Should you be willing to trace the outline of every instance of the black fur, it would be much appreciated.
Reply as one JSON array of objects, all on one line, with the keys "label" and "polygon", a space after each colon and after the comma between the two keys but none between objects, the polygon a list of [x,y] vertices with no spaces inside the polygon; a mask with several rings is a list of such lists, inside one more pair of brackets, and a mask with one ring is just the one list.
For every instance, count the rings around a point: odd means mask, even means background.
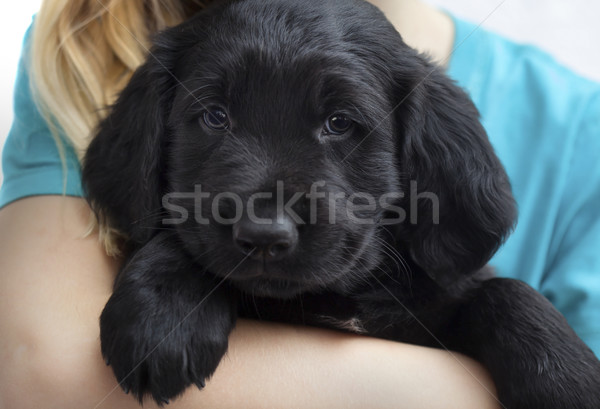
[{"label": "black fur", "polygon": [[[489,143],[472,102],[444,73],[403,43],[399,35],[376,8],[359,0],[243,0],[217,3],[189,21],[159,35],[148,61],[136,72],[91,143],[84,162],[83,179],[91,205],[100,218],[129,236],[128,257],[115,283],[114,292],[101,316],[102,352],[123,387],[141,400],[147,392],[160,404],[180,394],[192,383],[202,387],[227,349],[227,339],[238,315],[345,329],[394,340],[453,349],[474,357],[489,368],[505,408],[600,408],[600,363],[548,301],[522,282],[492,277],[485,265],[509,233],[517,217],[506,174]],[[276,192],[279,180],[286,200],[297,192],[308,193],[313,182],[323,181],[323,193],[363,192],[378,198],[389,192],[404,192],[391,206],[363,206],[358,213],[375,223],[363,224],[349,218],[338,201],[318,200],[315,215],[304,197],[292,207],[305,221],[314,215],[316,223],[298,224],[295,247],[288,256],[268,263],[249,256],[233,243],[232,226],[219,224],[205,199],[200,210],[190,198],[175,198],[164,208],[163,197],[174,192],[194,192],[196,184],[209,193],[233,192],[246,203],[254,192]],[[221,106],[232,120],[228,131],[214,131],[202,123],[207,108]],[[328,117],[341,112],[355,124],[340,136],[321,131]],[[253,210],[262,218],[275,218],[275,203],[261,199]],[[222,200],[217,210],[224,217],[232,217],[232,201]],[[163,221],[188,212],[187,222],[175,225]],[[440,203],[414,195],[421,191],[435,194]],[[389,220],[401,214],[400,208],[416,220]],[[209,219],[209,224],[198,223],[197,217]],[[333,213],[337,223],[327,223]]]}]

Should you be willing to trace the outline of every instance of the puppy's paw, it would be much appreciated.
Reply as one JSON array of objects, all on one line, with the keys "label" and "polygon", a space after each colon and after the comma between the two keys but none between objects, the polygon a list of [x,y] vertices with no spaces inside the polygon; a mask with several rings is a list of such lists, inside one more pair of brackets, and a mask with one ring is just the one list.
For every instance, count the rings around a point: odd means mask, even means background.
[{"label": "puppy's paw", "polygon": [[502,402],[507,409],[543,409],[547,408],[558,409],[600,409],[600,362],[589,348],[568,327],[564,327],[561,333],[561,340],[545,345],[539,345],[536,350],[528,349],[528,353],[505,359],[506,368],[513,368],[509,371],[500,370],[496,374],[501,374],[496,385]]},{"label": "puppy's paw", "polygon": [[547,355],[545,360],[537,362],[536,366],[530,365],[526,366],[515,364],[514,367],[520,367],[519,373],[514,372],[510,375],[500,377],[495,381],[499,396],[503,406],[508,409],[543,409],[547,408],[560,409],[595,409],[600,408],[600,362],[590,353],[580,359],[568,360],[556,355]]},{"label": "puppy's paw", "polygon": [[189,386],[194,384],[203,389],[207,379],[213,374],[227,349],[229,334],[234,324],[234,316],[229,308],[224,308],[224,303],[207,300],[206,304],[202,304],[179,310],[172,305],[166,308],[156,305],[151,308],[147,305],[136,303],[123,303],[124,299],[117,294],[108,301],[101,317],[101,339],[102,353],[107,362],[112,368],[119,384],[126,393],[130,392],[142,403],[145,394],[150,394],[159,405],[165,404],[182,393]]}]

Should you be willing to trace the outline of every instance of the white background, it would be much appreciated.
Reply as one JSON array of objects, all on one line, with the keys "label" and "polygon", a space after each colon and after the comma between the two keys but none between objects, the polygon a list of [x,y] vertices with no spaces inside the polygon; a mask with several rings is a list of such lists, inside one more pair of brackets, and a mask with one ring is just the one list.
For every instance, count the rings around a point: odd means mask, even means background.
[{"label": "white background", "polygon": [[[600,13],[600,2],[587,0],[425,0],[450,12],[519,41],[535,44],[553,54],[557,59],[583,75],[600,81],[600,24],[598,20]],[[9,130],[12,119],[12,91],[23,34],[31,21],[31,17],[39,7],[41,0],[20,0],[3,6],[0,13],[0,49],[2,53],[0,65],[0,141],[2,145]]]},{"label": "white background", "polygon": [[600,2],[596,0],[437,0],[425,0],[426,2],[452,12],[456,15],[478,24],[483,22],[482,26],[518,41],[534,44],[553,54],[558,60],[586,77],[600,81]]}]

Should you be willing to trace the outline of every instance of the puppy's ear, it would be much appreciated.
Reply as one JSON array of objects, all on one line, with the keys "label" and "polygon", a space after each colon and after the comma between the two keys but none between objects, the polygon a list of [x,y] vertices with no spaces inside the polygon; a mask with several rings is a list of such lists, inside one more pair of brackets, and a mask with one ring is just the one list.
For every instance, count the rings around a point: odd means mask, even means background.
[{"label": "puppy's ear", "polygon": [[101,224],[107,224],[125,234],[135,243],[144,243],[153,236],[161,213],[161,198],[164,190],[165,146],[166,124],[176,87],[178,83],[176,65],[185,47],[185,36],[172,30],[157,37],[157,44],[151,50],[146,62],[138,68],[112,108],[110,113],[98,126],[96,135],[89,146],[83,161],[82,180],[87,197]]},{"label": "puppy's ear", "polygon": [[396,77],[396,95],[404,100],[396,111],[397,128],[400,132],[399,149],[399,164],[403,182],[408,174],[412,184],[411,195],[405,204],[411,211],[411,221],[408,228],[409,234],[405,239],[413,260],[439,282],[450,282],[458,275],[480,269],[494,254],[511,230],[516,218],[516,209],[507,175],[495,153],[479,120],[479,114],[469,97],[440,70],[418,57],[416,67],[405,63]]}]

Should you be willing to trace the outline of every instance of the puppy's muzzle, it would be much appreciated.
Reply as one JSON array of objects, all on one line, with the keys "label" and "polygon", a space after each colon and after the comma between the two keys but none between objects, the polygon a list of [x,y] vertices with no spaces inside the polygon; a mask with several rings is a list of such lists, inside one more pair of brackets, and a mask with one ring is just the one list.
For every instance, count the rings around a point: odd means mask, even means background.
[{"label": "puppy's muzzle", "polygon": [[292,254],[298,243],[298,229],[296,223],[288,216],[284,214],[272,219],[251,220],[250,218],[246,217],[235,223],[232,230],[234,244],[237,249],[245,255],[256,261],[260,261],[265,263],[282,260]]}]

